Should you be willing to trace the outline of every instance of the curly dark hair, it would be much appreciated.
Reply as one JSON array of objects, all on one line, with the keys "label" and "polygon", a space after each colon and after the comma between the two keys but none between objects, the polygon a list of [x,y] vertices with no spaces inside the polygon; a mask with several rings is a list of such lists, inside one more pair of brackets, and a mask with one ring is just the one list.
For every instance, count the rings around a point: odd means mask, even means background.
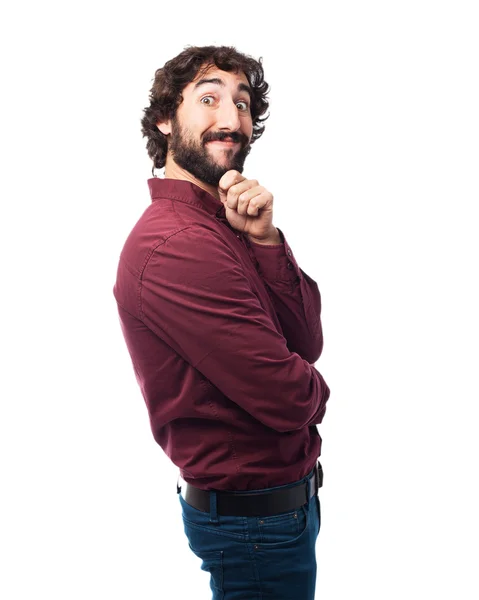
[{"label": "curly dark hair", "polygon": [[179,55],[165,63],[164,67],[156,70],[153,85],[150,91],[150,106],[144,109],[144,115],[141,120],[143,137],[149,138],[146,145],[148,154],[153,161],[152,174],[155,168],[161,168],[165,165],[168,145],[167,138],[157,127],[158,122],[174,118],[178,107],[183,99],[182,91],[187,84],[193,81],[201,69],[206,71],[213,66],[225,71],[237,73],[243,71],[252,90],[251,105],[251,112],[253,124],[253,130],[251,144],[263,134],[265,127],[262,123],[270,116],[261,117],[269,108],[267,97],[270,87],[264,79],[264,73],[262,65],[262,58],[256,60],[250,56],[240,53],[232,46],[187,46]]}]

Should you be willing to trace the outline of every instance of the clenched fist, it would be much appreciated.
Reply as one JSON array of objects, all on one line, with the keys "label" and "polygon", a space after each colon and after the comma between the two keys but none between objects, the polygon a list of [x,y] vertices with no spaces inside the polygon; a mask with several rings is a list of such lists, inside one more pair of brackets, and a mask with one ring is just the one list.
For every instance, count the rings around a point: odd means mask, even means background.
[{"label": "clenched fist", "polygon": [[248,234],[253,238],[260,240],[270,240],[278,234],[272,223],[273,205],[273,195],[255,180],[248,180],[236,170],[229,170],[220,178],[218,189],[220,199],[224,206],[227,219],[231,226],[238,231]]}]

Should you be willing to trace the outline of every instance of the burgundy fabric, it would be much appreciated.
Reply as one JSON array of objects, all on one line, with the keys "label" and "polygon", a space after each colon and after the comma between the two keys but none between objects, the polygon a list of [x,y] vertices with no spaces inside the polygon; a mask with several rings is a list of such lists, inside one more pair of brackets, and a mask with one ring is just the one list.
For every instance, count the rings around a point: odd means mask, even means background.
[{"label": "burgundy fabric", "polygon": [[317,283],[300,268],[282,231],[278,228],[283,243],[269,246],[255,243],[229,225],[221,201],[191,182],[173,179],[151,178],[148,183],[152,201],[128,235],[120,256],[114,291],[122,330],[137,379],[147,407],[153,436],[166,454],[179,469],[183,480],[203,489],[232,490],[252,490],[286,484],[302,478],[312,470],[320,454],[321,440],[316,425],[322,421],[330,391],[322,376],[313,365],[322,352],[321,299]]}]

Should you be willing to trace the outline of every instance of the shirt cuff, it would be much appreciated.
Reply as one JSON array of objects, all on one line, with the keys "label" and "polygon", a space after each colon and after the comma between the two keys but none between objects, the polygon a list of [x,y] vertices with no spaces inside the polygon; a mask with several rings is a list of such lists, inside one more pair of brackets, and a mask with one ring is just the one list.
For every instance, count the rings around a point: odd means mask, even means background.
[{"label": "shirt cuff", "polygon": [[291,249],[283,233],[280,228],[276,227],[280,235],[282,242],[279,244],[271,245],[259,244],[248,240],[254,254],[260,272],[265,279],[273,281],[285,281],[292,282],[301,277],[301,271],[297,264]]}]

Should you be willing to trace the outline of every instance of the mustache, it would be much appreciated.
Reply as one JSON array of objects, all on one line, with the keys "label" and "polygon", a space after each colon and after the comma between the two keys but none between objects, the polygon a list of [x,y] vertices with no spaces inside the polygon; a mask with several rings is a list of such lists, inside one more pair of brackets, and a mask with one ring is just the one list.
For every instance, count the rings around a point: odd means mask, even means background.
[{"label": "mustache", "polygon": [[211,141],[231,141],[235,143],[240,143],[242,147],[246,146],[248,142],[247,136],[238,132],[230,132],[228,133],[224,132],[208,133],[203,138],[203,145]]}]

